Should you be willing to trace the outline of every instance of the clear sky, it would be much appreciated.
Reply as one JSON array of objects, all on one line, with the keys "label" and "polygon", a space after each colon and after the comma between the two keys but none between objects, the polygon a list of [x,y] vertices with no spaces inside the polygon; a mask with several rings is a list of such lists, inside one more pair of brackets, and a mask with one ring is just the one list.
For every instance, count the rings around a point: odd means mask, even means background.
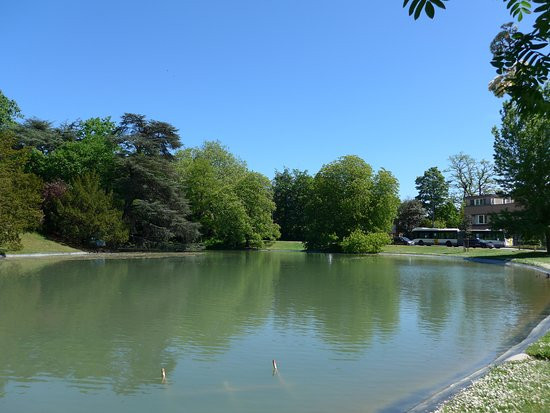
[{"label": "clear sky", "polygon": [[55,123],[98,116],[112,116],[116,121],[125,112],[141,113],[152,119],[167,121],[179,129],[184,146],[198,146],[205,140],[218,139],[255,170],[271,177],[285,166],[316,172],[324,164],[346,154],[358,154],[376,169],[383,167],[393,172],[400,182],[402,198],[415,196],[414,178],[433,165],[445,169],[448,156],[463,151],[479,159],[492,159],[492,126],[499,123],[501,102],[487,91],[487,84],[495,76],[488,45],[503,23],[511,21],[502,0],[450,0],[445,11],[438,11],[433,22],[425,17],[415,22],[402,7],[402,0],[371,1],[367,0],[154,0],[60,0],[38,1],[21,0],[4,2],[0,15],[0,88],[8,97],[16,100],[26,116],[47,119]]}]

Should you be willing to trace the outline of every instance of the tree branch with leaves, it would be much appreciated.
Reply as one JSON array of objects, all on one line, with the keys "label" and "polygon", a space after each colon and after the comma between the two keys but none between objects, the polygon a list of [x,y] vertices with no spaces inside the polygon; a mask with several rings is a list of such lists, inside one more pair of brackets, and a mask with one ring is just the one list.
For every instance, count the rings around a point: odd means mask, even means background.
[{"label": "tree branch with leaves", "polygon": [[[496,69],[497,75],[489,84],[489,89],[499,97],[508,94],[520,112],[539,113],[548,115],[550,111],[550,104],[544,97],[540,89],[548,80],[548,73],[550,69],[550,57],[548,51],[550,36],[550,0],[503,0],[512,17],[521,22],[524,16],[530,14],[537,15],[531,31],[526,33],[520,31],[511,23],[502,26],[502,31],[496,36],[491,45],[493,56],[491,63]],[[430,18],[434,18],[436,8],[445,9],[445,0],[404,0],[403,7],[408,7],[408,13],[417,19],[424,13]]]}]

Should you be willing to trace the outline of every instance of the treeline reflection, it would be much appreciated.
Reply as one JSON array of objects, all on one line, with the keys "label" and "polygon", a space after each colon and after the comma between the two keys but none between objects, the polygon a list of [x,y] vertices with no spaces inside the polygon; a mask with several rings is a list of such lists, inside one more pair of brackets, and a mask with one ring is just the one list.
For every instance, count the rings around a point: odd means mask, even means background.
[{"label": "treeline reflection", "polygon": [[550,304],[548,283],[540,283],[516,271],[497,268],[482,272],[479,265],[381,257],[364,258],[318,254],[251,252],[219,253],[176,258],[150,259],[59,261],[19,261],[0,266],[0,394],[10,380],[23,381],[49,376],[71,381],[84,392],[95,386],[111,388],[115,393],[132,393],[147,385],[157,383],[161,365],[172,371],[183,355],[206,361],[215,360],[229,350],[236,340],[257,333],[271,321],[274,330],[300,330],[306,335],[318,337],[334,351],[361,355],[372,343],[390,341],[404,324],[412,322],[419,331],[429,336],[440,336],[450,324],[461,332],[467,347],[469,335],[478,334],[506,314],[512,327],[520,320],[540,314]]}]

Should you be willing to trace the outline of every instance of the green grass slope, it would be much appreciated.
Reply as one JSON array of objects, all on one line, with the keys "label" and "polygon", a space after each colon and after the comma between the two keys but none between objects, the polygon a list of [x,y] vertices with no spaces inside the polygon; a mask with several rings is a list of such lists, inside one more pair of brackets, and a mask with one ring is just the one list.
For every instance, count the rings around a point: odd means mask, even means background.
[{"label": "green grass slope", "polygon": [[73,248],[63,244],[47,239],[43,236],[37,233],[26,233],[21,235],[21,239],[23,247],[21,250],[13,251],[8,250],[6,254],[23,254],[46,253],[56,253],[79,252],[79,250]]}]

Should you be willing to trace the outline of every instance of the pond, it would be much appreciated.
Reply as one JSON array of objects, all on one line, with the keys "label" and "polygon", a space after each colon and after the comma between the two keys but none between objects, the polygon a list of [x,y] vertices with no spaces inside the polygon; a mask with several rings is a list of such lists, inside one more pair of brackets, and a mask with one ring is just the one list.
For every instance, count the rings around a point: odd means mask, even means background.
[{"label": "pond", "polygon": [[[532,270],[448,259],[376,256],[372,257],[284,252],[213,252],[169,258],[56,260],[48,259],[0,261],[0,412],[96,412],[100,410],[122,412],[347,412],[402,411],[414,406],[435,391],[487,363],[524,337],[550,310],[550,282]],[[166,381],[161,380],[161,367],[166,369]],[[278,372],[273,372],[272,359],[277,360]]]}]

